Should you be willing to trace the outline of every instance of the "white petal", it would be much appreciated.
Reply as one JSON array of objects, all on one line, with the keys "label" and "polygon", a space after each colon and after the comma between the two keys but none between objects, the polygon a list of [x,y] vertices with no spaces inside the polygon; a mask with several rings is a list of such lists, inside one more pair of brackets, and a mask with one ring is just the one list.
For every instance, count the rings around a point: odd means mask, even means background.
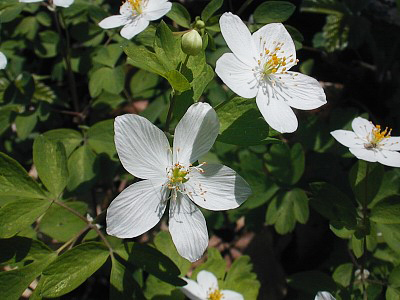
[{"label": "white petal", "polygon": [[215,290],[219,288],[218,285],[218,281],[214,274],[208,271],[203,270],[199,272],[197,276],[197,281],[200,287],[206,292]]},{"label": "white petal", "polygon": [[0,53],[0,69],[5,69],[5,68],[7,64],[7,59],[5,55],[1,52]]},{"label": "white petal", "polygon": [[128,22],[128,18],[122,15],[114,15],[104,19],[98,24],[101,28],[106,29],[114,28],[119,27],[124,25]]},{"label": "white petal", "polygon": [[295,72],[288,72],[288,74],[271,75],[271,80],[275,80],[275,85],[273,88],[278,99],[283,99],[293,108],[305,110],[315,109],[327,103],[326,96],[321,86],[317,80],[309,76]]},{"label": "white petal", "polygon": [[381,150],[382,151],[378,151],[376,155],[377,157],[378,162],[387,166],[394,167],[400,167],[400,153],[395,151]]},{"label": "white petal", "polygon": [[322,292],[318,292],[315,298],[315,300],[335,300],[335,298],[328,292],[324,291]]},{"label": "white petal", "polygon": [[208,245],[208,235],[205,218],[199,209],[184,195],[178,193],[176,200],[172,200],[170,203],[169,229],[174,243],[180,255],[192,262],[196,261],[201,258]]},{"label": "white petal", "polygon": [[344,130],[336,130],[331,132],[331,134],[338,142],[347,147],[358,148],[364,148],[364,144],[369,142],[367,140],[363,140],[352,131]]},{"label": "white petal", "polygon": [[111,203],[107,211],[107,215],[106,219],[107,225],[107,234],[122,238],[130,238],[138,236],[144,233],[156,225],[159,221],[164,213],[167,193],[167,189],[163,187],[163,183],[159,181],[144,180],[131,185],[120,193]]},{"label": "white petal", "polygon": [[129,2],[130,1],[125,1],[120,7],[120,14],[123,15],[127,17],[132,17],[133,15],[133,10]]},{"label": "white petal", "polygon": [[185,186],[189,192],[189,197],[198,205],[206,209],[215,211],[233,209],[241,205],[251,194],[251,189],[245,180],[233,170],[225,166],[217,164],[212,164],[200,167],[204,170],[204,173],[193,171],[190,173],[191,177]]},{"label": "white petal", "polygon": [[189,299],[194,300],[203,300],[207,298],[207,295],[199,285],[198,283],[190,279],[185,278],[181,278],[187,282],[187,285],[181,287],[181,290]]},{"label": "white petal", "polygon": [[121,36],[127,39],[131,39],[136,35],[146,29],[149,24],[149,21],[142,16],[140,16],[135,18],[131,21],[132,22],[125,25],[120,32]]},{"label": "white petal", "polygon": [[131,114],[127,114],[122,116],[118,116],[115,120],[114,126],[115,134],[115,142],[117,151],[122,164],[128,172],[137,177],[145,179],[152,178],[166,178],[167,170],[172,164],[169,143],[164,133],[149,121],[141,116]]},{"label": "white petal", "polygon": [[219,21],[220,23],[221,32],[228,46],[235,56],[245,64],[252,67],[257,66],[258,52],[253,39],[249,30],[247,27],[239,17],[229,12],[226,12],[221,16]]},{"label": "white petal", "polygon": [[150,1],[149,1],[146,7],[145,14],[147,20],[151,21],[159,19],[170,11],[172,6],[172,3],[165,0],[152,0]]},{"label": "white petal", "polygon": [[389,137],[380,142],[379,145],[382,149],[386,150],[395,151],[400,151],[400,137]]},{"label": "white petal", "polygon": [[349,151],[355,156],[359,159],[360,159],[371,162],[376,162],[377,160],[376,154],[374,150],[370,149],[360,148],[349,148]]},{"label": "white petal", "polygon": [[209,104],[200,102],[191,105],[176,127],[175,132],[173,146],[173,153],[174,163],[180,163],[186,165],[195,162],[200,157],[208,152],[214,143],[219,131],[219,122],[215,111]]},{"label": "white petal", "polygon": [[272,88],[268,84],[266,93],[260,90],[256,98],[256,102],[259,109],[269,126],[279,132],[284,133],[290,133],[296,131],[298,126],[298,122],[296,116],[293,111],[287,103],[281,99],[277,99],[273,94]]},{"label": "white petal", "polygon": [[370,136],[374,127],[374,125],[369,121],[363,118],[359,117],[356,117],[352,122],[352,127],[354,132],[359,136],[363,138],[368,138],[368,140]]},{"label": "white petal", "polygon": [[241,62],[234,54],[230,53],[224,53],[217,61],[215,70],[217,74],[226,85],[233,91],[240,96],[246,98],[254,98],[258,91],[258,82],[254,72],[251,67]]},{"label": "white petal", "polygon": [[244,298],[241,294],[234,291],[228,290],[221,290],[221,294],[222,293],[224,297],[223,299],[236,300],[244,300]]},{"label": "white petal", "polygon": [[252,36],[257,49],[258,54],[264,54],[267,49],[270,53],[274,53],[274,51],[279,44],[280,49],[276,53],[278,58],[286,57],[286,69],[289,70],[296,62],[296,55],[295,46],[293,41],[290,35],[284,26],[280,23],[272,23],[264,26],[255,32]]},{"label": "white petal", "polygon": [[66,8],[70,6],[72,3],[73,5],[74,0],[53,0],[53,2],[56,6],[60,6]]}]

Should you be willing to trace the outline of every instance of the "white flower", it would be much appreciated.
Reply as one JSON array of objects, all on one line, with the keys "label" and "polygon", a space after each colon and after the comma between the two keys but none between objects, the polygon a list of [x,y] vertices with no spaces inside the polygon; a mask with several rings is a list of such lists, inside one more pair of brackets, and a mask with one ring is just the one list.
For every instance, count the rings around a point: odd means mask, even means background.
[{"label": "white flower", "polygon": [[207,165],[203,163],[197,166],[191,165],[210,150],[219,132],[219,123],[215,110],[207,103],[196,103],[190,107],[176,127],[172,151],[166,137],[162,131],[146,119],[138,115],[128,114],[116,118],[114,127],[116,148],[122,164],[126,170],[134,176],[145,180],[132,184],[117,196],[113,201],[107,211],[107,233],[122,238],[130,238],[138,236],[155,226],[161,218],[170,198],[169,221],[169,228],[174,243],[180,255],[191,261],[196,261],[202,256],[208,244],[208,234],[205,220],[203,215],[197,206],[216,211],[236,208],[252,193],[248,185],[235,171],[225,166],[216,164]]},{"label": "white flower", "polygon": [[[52,1],[55,6],[58,6],[66,8],[73,4],[74,0],[54,0]],[[28,3],[38,2],[42,2],[44,0],[19,0],[19,2]]]},{"label": "white flower", "polygon": [[0,69],[5,69],[7,64],[7,59],[5,55],[1,52],[0,53]]},{"label": "white flower", "polygon": [[396,151],[400,151],[400,137],[390,137],[391,129],[382,130],[380,125],[375,126],[369,121],[361,117],[357,117],[352,122],[353,131],[341,130],[336,130],[330,133],[336,140],[345,146],[349,147],[350,152],[359,159],[371,162],[378,162],[385,165],[395,167],[400,167],[400,153]]},{"label": "white flower", "polygon": [[197,282],[186,278],[182,278],[188,283],[180,289],[189,299],[196,300],[244,300],[244,297],[240,294],[236,292],[229,290],[219,290],[217,278],[210,272],[203,270],[198,273],[197,278]]},{"label": "white flower", "polygon": [[127,39],[131,39],[136,35],[141,32],[149,25],[149,21],[157,20],[169,12],[172,5],[169,1],[165,0],[127,0],[120,8],[120,15],[113,15],[102,20],[99,24],[100,28],[107,29],[124,26],[120,32],[121,36]]},{"label": "white flower", "polygon": [[335,299],[329,292],[323,291],[322,292],[318,292],[314,300],[335,300]]},{"label": "white flower", "polygon": [[220,19],[221,32],[228,46],[233,53],[226,53],[219,58],[216,64],[216,72],[226,85],[238,95],[245,98],[256,98],[257,106],[268,124],[274,129],[280,132],[294,132],[298,126],[298,121],[291,107],[298,109],[308,110],[317,108],[326,103],[326,96],[318,81],[308,76],[295,72],[288,72],[289,69],[297,63],[294,43],[290,35],[281,23],[274,23],[266,25],[251,35],[249,30],[239,17],[231,13],[224,13]]}]

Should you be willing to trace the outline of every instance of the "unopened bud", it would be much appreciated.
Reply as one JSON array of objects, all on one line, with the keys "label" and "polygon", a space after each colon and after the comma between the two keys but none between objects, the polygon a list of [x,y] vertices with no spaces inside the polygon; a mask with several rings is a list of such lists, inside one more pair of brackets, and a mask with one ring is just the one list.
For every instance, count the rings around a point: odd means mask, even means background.
[{"label": "unopened bud", "polygon": [[199,20],[196,20],[195,24],[195,28],[202,29],[206,26],[205,25],[204,21],[201,20],[201,19],[197,19]]},{"label": "unopened bud", "polygon": [[185,33],[182,37],[182,41],[181,46],[184,53],[190,55],[195,56],[201,52],[202,48],[202,39],[200,35],[196,30],[192,30],[192,31]]}]

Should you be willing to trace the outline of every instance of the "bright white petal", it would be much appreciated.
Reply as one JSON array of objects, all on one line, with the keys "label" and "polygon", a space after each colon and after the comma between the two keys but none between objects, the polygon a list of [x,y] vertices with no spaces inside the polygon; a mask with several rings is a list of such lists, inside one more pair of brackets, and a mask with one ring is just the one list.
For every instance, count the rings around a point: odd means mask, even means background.
[{"label": "bright white petal", "polygon": [[295,72],[289,72],[286,74],[272,75],[270,79],[275,81],[274,90],[277,98],[286,101],[288,105],[297,109],[306,110],[315,109],[327,103],[326,96],[321,86],[317,80],[309,76]]},{"label": "bright white petal", "polygon": [[106,29],[114,28],[119,27],[124,25],[128,22],[128,18],[122,15],[114,15],[104,19],[98,24],[101,28]]},{"label": "bright white petal", "polygon": [[0,53],[0,69],[5,69],[5,68],[7,64],[7,59],[5,55],[1,52]]},{"label": "bright white petal", "polygon": [[230,53],[224,53],[217,61],[215,70],[217,74],[226,85],[233,91],[240,96],[246,98],[254,98],[258,91],[258,82],[251,67],[241,62],[234,54]]},{"label": "bright white petal", "polygon": [[189,108],[176,127],[175,132],[173,146],[173,151],[174,163],[180,163],[186,165],[195,162],[200,157],[208,152],[214,143],[219,131],[219,123],[216,112],[209,104],[198,102],[189,107]]},{"label": "bright white petal", "polygon": [[127,114],[122,116],[118,116],[115,120],[114,126],[115,134],[115,143],[118,154],[122,164],[128,172],[137,177],[145,179],[154,178],[166,178],[167,170],[172,164],[169,143],[164,133],[149,121],[141,116],[131,114]]},{"label": "bright white petal", "polygon": [[364,148],[364,144],[369,142],[367,140],[363,140],[352,131],[344,130],[336,130],[331,132],[331,134],[338,142],[347,147],[358,148]]},{"label": "bright white petal", "polygon": [[371,162],[376,162],[377,160],[376,154],[374,150],[370,149],[360,148],[349,148],[349,151],[355,156],[359,159]]},{"label": "bright white petal", "polygon": [[192,202],[187,196],[178,193],[176,200],[172,200],[170,203],[169,228],[173,241],[180,255],[192,262],[196,261],[201,258],[208,245],[208,235],[205,218],[201,212]]},{"label": "bright white petal", "polygon": [[224,297],[223,299],[236,300],[244,300],[244,298],[241,294],[234,291],[228,290],[221,290],[221,294],[222,293]]},{"label": "bright white petal", "polygon": [[121,36],[127,39],[131,39],[136,35],[146,29],[149,24],[149,21],[141,16],[140,16],[135,18],[131,21],[132,22],[125,25],[120,32]]},{"label": "bright white petal", "polygon": [[400,137],[389,137],[379,143],[380,147],[385,150],[396,151],[400,151]]},{"label": "bright white petal", "polygon": [[257,105],[261,113],[270,127],[281,133],[290,133],[296,131],[298,126],[298,122],[296,116],[293,111],[288,104],[284,101],[275,97],[273,93],[272,88],[268,84],[266,93],[260,90],[261,91],[257,94],[256,101]]},{"label": "bright white petal", "polygon": [[56,6],[60,6],[66,8],[70,6],[72,3],[73,5],[74,0],[53,0],[53,2]]},{"label": "bright white petal", "polygon": [[374,127],[374,125],[369,121],[363,118],[359,117],[356,117],[352,122],[352,127],[354,132],[359,136],[363,138],[369,138],[372,132],[372,130]]},{"label": "bright white petal", "polygon": [[129,2],[130,1],[125,1],[120,7],[120,14],[123,15],[127,17],[132,17],[133,15],[133,10]]},{"label": "bright white petal", "polygon": [[315,298],[315,300],[335,300],[335,298],[328,292],[324,291],[322,292],[318,292]]},{"label": "bright white petal", "polygon": [[290,35],[284,26],[280,23],[272,23],[264,26],[258,30],[252,35],[255,45],[257,46],[258,54],[264,54],[267,49],[270,53],[274,53],[274,50],[279,46],[280,50],[276,51],[277,57],[280,58],[286,57],[286,69],[289,70],[296,62],[296,55],[295,46],[293,41]]},{"label": "bright white petal", "polygon": [[156,20],[160,18],[166,14],[171,10],[172,4],[172,3],[165,0],[151,0],[153,1],[149,1],[146,7],[145,14],[146,19],[150,21]]},{"label": "bright white petal", "polygon": [[259,55],[253,39],[249,30],[247,27],[239,17],[229,12],[226,12],[221,16],[219,21],[220,23],[221,32],[228,46],[233,53],[240,60],[245,64],[252,67],[256,66],[258,58],[257,55]]},{"label": "bright white petal", "polygon": [[214,274],[208,271],[203,270],[199,272],[197,276],[197,281],[200,287],[206,292],[210,291],[211,290],[215,290],[219,288],[218,285],[218,281]]},{"label": "bright white petal", "polygon": [[241,205],[251,194],[251,189],[245,180],[233,170],[225,166],[216,164],[202,166],[204,173],[193,171],[189,174],[192,176],[185,185],[189,193],[189,197],[198,205],[206,209],[215,211],[233,209]]},{"label": "bright white petal", "polygon": [[156,225],[161,218],[165,210],[166,197],[167,189],[163,187],[163,183],[149,180],[144,180],[131,185],[120,193],[111,203],[111,204],[107,210],[107,215],[106,219],[107,225],[107,234],[122,238],[130,238],[138,236],[144,233]]},{"label": "bright white petal", "polygon": [[400,167],[400,153],[395,151],[381,150],[376,153],[376,155],[378,162],[387,166],[394,167]]},{"label": "bright white petal", "polygon": [[187,282],[187,285],[181,287],[181,290],[189,299],[194,300],[203,300],[207,298],[207,295],[199,285],[197,282],[190,279],[185,278],[181,278]]}]

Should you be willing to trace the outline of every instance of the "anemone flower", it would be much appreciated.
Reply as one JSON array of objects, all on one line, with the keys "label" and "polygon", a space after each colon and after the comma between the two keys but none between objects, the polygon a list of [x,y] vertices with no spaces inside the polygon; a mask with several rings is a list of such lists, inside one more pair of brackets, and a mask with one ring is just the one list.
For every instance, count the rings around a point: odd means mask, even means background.
[{"label": "anemone flower", "polygon": [[314,300],[335,300],[335,299],[329,292],[323,291],[322,292],[318,292]]},{"label": "anemone flower", "polygon": [[[56,6],[58,6],[66,8],[73,4],[74,0],[53,0],[49,2],[52,3]],[[42,2],[44,0],[19,0],[19,2],[26,3]]]}]

